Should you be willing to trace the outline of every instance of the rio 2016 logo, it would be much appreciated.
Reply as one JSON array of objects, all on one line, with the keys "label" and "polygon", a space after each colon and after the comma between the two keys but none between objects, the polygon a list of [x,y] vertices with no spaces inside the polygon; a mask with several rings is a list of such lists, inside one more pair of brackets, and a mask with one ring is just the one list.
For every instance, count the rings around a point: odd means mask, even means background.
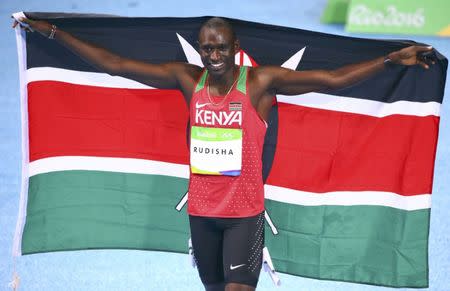
[{"label": "rio 2016 logo", "polygon": [[349,20],[349,24],[353,25],[368,26],[380,26],[404,28],[422,28],[425,24],[425,16],[423,8],[419,8],[413,12],[402,12],[395,5],[390,5],[381,10],[370,8],[362,4],[353,7],[350,12]]}]

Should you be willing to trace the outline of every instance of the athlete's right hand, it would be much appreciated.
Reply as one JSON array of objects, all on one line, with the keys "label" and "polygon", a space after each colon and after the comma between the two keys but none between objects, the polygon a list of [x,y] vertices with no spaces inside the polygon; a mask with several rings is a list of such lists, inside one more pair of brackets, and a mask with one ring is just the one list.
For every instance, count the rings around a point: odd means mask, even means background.
[{"label": "athlete's right hand", "polygon": [[[26,31],[36,31],[43,35],[45,37],[49,37],[50,34],[52,29],[52,25],[46,21],[40,20],[33,20],[25,18],[19,18],[20,22],[16,20],[14,20],[14,22],[12,26],[14,29],[19,24],[21,28]],[[20,23],[24,23],[28,25],[30,27],[26,27]]]}]

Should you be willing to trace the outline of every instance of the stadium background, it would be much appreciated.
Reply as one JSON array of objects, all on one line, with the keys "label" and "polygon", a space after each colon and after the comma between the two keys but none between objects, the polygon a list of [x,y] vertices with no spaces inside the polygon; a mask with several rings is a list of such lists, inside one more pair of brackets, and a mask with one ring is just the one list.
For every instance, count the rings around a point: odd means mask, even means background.
[{"label": "stadium background", "polygon": [[[342,25],[326,25],[319,22],[327,0],[305,1],[296,0],[274,1],[265,0],[237,1],[195,1],[183,2],[174,0],[154,1],[120,0],[112,1],[64,0],[58,1],[38,0],[18,1],[3,0],[0,4],[0,29],[2,38],[0,42],[0,63],[4,69],[0,71],[0,265],[0,290],[8,290],[7,283],[11,281],[14,263],[11,255],[12,243],[18,210],[20,183],[20,170],[21,148],[19,86],[16,47],[14,32],[11,28],[10,13],[18,11],[29,11],[112,14],[123,16],[158,17],[166,16],[183,17],[214,15],[342,35],[388,39],[409,39],[432,45],[448,58],[450,54],[450,38],[401,35],[351,34],[346,33]],[[21,278],[21,290],[203,290],[195,269],[190,268],[187,256],[178,254],[140,251],[105,250],[97,251],[64,252],[32,255],[21,257],[16,260],[16,268]],[[430,287],[426,290],[448,290],[450,283],[450,234],[450,183],[448,177],[450,170],[450,123],[449,86],[448,82],[441,111],[441,120],[434,179],[429,246]],[[281,274],[282,286],[277,290],[381,290],[387,288],[356,284],[308,279]],[[271,290],[275,289],[268,276],[262,273],[258,290]]]}]

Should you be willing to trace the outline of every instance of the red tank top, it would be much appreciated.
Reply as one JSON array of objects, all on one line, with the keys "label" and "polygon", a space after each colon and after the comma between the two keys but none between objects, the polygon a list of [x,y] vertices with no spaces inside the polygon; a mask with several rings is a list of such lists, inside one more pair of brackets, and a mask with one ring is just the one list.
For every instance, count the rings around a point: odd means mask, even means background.
[{"label": "red tank top", "polygon": [[[221,217],[247,217],[256,215],[264,210],[264,192],[262,174],[262,152],[266,127],[266,123],[261,119],[251,103],[248,92],[247,79],[248,67],[240,67],[238,80],[227,96],[219,98],[213,98],[213,104],[207,90],[208,73],[206,69],[195,88],[190,105],[190,115],[191,135],[193,127],[208,128],[234,128],[242,130],[242,164],[239,176],[233,176],[198,174],[193,173],[193,166],[191,165],[188,200],[188,214],[196,216]],[[191,141],[191,164],[193,146]],[[211,153],[216,149],[211,148]]]}]

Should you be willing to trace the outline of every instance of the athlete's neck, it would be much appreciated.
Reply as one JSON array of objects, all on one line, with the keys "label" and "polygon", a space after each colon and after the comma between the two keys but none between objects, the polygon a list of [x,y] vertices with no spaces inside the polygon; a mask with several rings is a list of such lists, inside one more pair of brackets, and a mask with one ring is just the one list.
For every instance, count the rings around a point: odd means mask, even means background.
[{"label": "athlete's neck", "polygon": [[226,95],[230,88],[238,77],[239,71],[239,67],[234,65],[233,69],[226,72],[222,75],[218,76],[215,76],[211,74],[208,75],[208,85],[211,92],[211,95],[218,96],[222,96]]}]

